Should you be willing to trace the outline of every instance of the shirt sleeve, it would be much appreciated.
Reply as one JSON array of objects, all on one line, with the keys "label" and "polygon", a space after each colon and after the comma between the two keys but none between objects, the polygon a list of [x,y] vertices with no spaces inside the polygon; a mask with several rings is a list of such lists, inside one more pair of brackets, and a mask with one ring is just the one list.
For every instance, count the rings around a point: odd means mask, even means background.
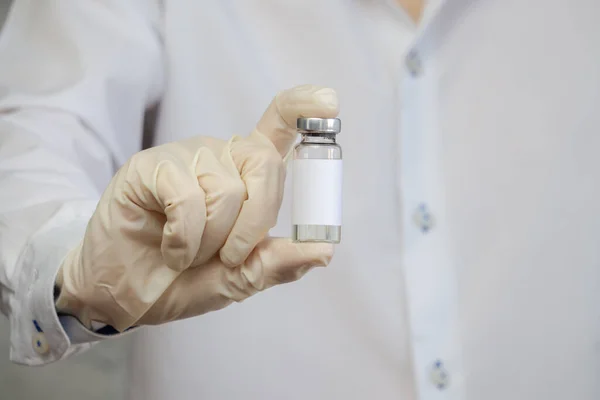
[{"label": "shirt sleeve", "polygon": [[144,112],[159,100],[163,89],[163,74],[159,0],[17,0],[10,11],[0,38],[0,310],[10,319],[11,333],[10,358],[15,362],[30,365],[43,365],[85,350],[94,342],[112,336],[88,331],[72,317],[58,316],[55,310],[53,289],[56,274],[65,254],[81,240],[99,198],[118,166],[141,148]]}]

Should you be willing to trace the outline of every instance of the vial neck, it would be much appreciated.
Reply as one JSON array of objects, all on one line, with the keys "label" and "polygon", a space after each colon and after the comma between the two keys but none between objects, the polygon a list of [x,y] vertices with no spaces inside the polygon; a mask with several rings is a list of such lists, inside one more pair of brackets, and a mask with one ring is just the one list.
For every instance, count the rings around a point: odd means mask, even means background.
[{"label": "vial neck", "polygon": [[334,134],[303,134],[302,137],[302,143],[325,144],[335,144],[336,142],[336,135]]}]

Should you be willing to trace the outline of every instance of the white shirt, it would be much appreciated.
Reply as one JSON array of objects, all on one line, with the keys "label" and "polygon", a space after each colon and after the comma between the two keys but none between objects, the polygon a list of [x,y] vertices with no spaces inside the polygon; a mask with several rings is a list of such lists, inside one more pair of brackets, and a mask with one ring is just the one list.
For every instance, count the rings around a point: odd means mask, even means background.
[{"label": "white shirt", "polygon": [[[155,145],[199,134],[224,138],[250,131],[276,91],[305,82],[334,87],[340,95],[345,174],[343,240],[330,267],[293,284],[275,288],[217,313],[136,332],[132,364],[131,399],[234,399],[593,400],[600,398],[600,116],[600,3],[594,0],[449,0],[429,3],[424,22],[417,28],[393,0],[216,1],[192,2],[165,0],[159,4],[143,0],[68,3],[48,0],[17,2],[0,41],[0,303],[11,321],[11,358],[24,364],[45,364],[84,350],[104,336],[87,332],[69,317],[58,320],[53,310],[52,283],[61,258],[80,238],[98,197],[117,167],[142,146],[143,111],[160,101],[149,142]],[[290,235],[290,199],[286,196],[274,235]]]}]

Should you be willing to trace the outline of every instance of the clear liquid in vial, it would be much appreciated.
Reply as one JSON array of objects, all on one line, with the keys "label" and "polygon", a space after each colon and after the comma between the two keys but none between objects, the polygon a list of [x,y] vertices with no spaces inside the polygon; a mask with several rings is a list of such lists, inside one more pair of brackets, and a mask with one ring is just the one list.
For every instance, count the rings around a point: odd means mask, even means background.
[{"label": "clear liquid in vial", "polygon": [[341,226],[333,225],[293,225],[293,230],[292,237],[295,242],[322,242],[336,244],[340,243],[341,237]]}]

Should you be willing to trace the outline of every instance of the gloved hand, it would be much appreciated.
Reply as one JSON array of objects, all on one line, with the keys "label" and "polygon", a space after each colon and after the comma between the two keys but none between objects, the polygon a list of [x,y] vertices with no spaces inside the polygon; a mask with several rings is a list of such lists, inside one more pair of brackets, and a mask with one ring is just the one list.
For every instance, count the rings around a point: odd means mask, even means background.
[{"label": "gloved hand", "polygon": [[302,86],[278,93],[250,135],[224,141],[208,137],[199,137],[158,146],[136,154],[117,172],[101,198],[80,245],[67,254],[55,281],[60,290],[56,303],[58,311],[75,316],[88,327],[95,321],[108,324],[120,331],[139,324],[159,324],[198,315],[225,307],[234,301],[238,302],[273,285],[297,280],[313,267],[328,265],[333,253],[333,246],[325,244],[299,244],[283,238],[266,238],[269,229],[275,225],[282,199],[285,170],[283,158],[291,149],[296,139],[295,122],[301,116],[332,118],[338,115],[338,98],[332,89],[310,86]]}]

